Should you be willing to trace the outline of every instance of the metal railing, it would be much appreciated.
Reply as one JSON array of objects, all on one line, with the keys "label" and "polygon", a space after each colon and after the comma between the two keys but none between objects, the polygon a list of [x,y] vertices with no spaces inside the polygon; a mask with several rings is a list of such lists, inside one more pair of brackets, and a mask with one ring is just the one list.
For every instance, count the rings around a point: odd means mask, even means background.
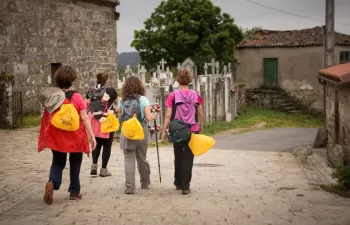
[{"label": "metal railing", "polygon": [[13,108],[12,112],[13,120],[13,128],[17,128],[18,126],[23,124],[23,117],[24,119],[23,110],[23,96],[22,91],[14,91],[12,97]]}]

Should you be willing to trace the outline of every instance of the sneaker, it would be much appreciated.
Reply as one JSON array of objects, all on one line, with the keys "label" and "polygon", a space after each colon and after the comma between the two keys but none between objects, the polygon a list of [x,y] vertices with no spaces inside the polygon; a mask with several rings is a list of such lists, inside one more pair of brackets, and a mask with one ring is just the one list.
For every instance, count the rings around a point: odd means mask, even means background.
[{"label": "sneaker", "polygon": [[191,191],[190,189],[183,189],[182,192],[182,194],[186,195],[192,192]]},{"label": "sneaker", "polygon": [[70,193],[70,198],[68,199],[73,200],[81,200],[82,198],[82,194],[78,193],[79,194],[75,193]]},{"label": "sneaker", "polygon": [[111,176],[111,174],[107,168],[101,168],[99,176],[104,177]]},{"label": "sneaker", "polygon": [[182,190],[182,187],[180,186],[176,186],[176,190]]},{"label": "sneaker", "polygon": [[92,164],[91,166],[91,170],[90,175],[97,175],[97,173],[98,165],[96,164]]},{"label": "sneaker", "polygon": [[134,194],[134,191],[129,189],[127,189],[123,192],[126,194]]},{"label": "sneaker", "polygon": [[48,182],[45,187],[45,191],[44,198],[43,198],[45,202],[45,203],[50,204],[52,204],[53,200],[53,198],[54,186],[52,182]]},{"label": "sneaker", "polygon": [[141,183],[141,189],[149,189],[149,186],[151,185],[142,185]]}]

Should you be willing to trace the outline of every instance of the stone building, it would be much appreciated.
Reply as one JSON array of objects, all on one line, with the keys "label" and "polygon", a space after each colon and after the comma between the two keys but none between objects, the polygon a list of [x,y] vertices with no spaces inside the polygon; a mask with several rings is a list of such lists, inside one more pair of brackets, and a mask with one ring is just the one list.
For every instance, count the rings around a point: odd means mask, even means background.
[{"label": "stone building", "polygon": [[[315,109],[323,109],[322,85],[317,80],[318,71],[324,67],[323,27],[315,27],[310,29],[283,31],[262,30],[257,32],[249,39],[243,41],[237,45],[235,54],[238,62],[237,77],[237,82],[242,82],[246,83],[248,88],[258,88],[262,86],[277,86],[282,88],[301,101],[300,102]],[[350,62],[350,35],[335,33],[335,44],[336,64]]]},{"label": "stone building", "polygon": [[326,126],[328,134],[328,142],[327,147],[328,159],[334,166],[344,162],[350,163],[350,113],[350,62],[325,69],[319,71],[319,79],[322,84],[326,85]]},{"label": "stone building", "polygon": [[0,0],[0,70],[7,74],[14,75],[14,91],[22,92],[24,112],[39,112],[41,108],[36,98],[43,87],[54,85],[52,78],[56,70],[64,64],[73,66],[79,73],[78,78],[74,85],[75,89],[79,91],[86,91],[89,85],[89,81],[97,72],[102,71],[109,73],[112,79],[116,81],[116,53],[117,49],[116,22],[119,16],[115,9],[120,0]]}]

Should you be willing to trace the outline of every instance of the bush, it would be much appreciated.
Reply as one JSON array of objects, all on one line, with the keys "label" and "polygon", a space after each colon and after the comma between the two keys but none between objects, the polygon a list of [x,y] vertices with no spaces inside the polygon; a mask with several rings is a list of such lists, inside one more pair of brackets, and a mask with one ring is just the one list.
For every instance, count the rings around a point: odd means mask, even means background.
[{"label": "bush", "polygon": [[332,173],[332,177],[337,180],[338,184],[343,186],[346,189],[350,190],[350,166],[346,165],[342,165],[344,166],[337,166]]}]

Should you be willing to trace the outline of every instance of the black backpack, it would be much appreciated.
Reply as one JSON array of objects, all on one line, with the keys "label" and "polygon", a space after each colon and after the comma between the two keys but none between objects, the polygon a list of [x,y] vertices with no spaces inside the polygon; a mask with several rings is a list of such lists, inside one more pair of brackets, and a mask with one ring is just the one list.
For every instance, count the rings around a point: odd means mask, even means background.
[{"label": "black backpack", "polygon": [[93,114],[94,118],[98,120],[101,119],[102,116],[106,117],[108,113],[108,102],[106,101],[102,101],[102,99],[104,95],[106,92],[107,87],[103,86],[101,87],[94,87],[90,88],[89,93],[88,91],[87,97],[92,100],[91,101],[89,105],[89,111]]},{"label": "black backpack", "polygon": [[[173,143],[176,144],[183,143],[187,142],[190,138],[191,137],[191,133],[190,129],[191,125],[186,123],[183,121],[179,120],[175,120],[176,109],[178,105],[183,104],[181,103],[175,103],[175,94],[172,103],[173,103],[171,119],[170,118],[169,131],[168,140]],[[198,121],[197,116],[197,108],[198,107],[194,106],[196,110],[195,113],[195,119],[196,123]]]}]

